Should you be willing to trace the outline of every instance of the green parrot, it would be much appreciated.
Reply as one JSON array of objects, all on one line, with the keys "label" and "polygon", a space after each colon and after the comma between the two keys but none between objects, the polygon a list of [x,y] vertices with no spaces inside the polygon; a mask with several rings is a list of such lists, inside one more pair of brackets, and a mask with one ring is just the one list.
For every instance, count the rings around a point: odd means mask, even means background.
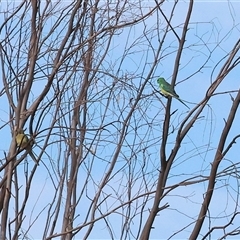
[{"label": "green parrot", "polygon": [[179,97],[179,96],[175,91],[172,85],[171,85],[167,82],[166,82],[164,78],[159,78],[157,81],[159,85],[160,89],[160,92],[166,97],[170,97],[168,96],[176,98],[178,100],[188,108],[190,109]]},{"label": "green parrot", "polygon": [[17,146],[22,150],[22,149],[26,149],[29,153],[28,153],[36,164],[39,165],[39,162],[38,164],[37,160],[32,151],[32,144],[29,140],[27,136],[22,129],[18,129],[17,131],[16,140],[15,138]]}]

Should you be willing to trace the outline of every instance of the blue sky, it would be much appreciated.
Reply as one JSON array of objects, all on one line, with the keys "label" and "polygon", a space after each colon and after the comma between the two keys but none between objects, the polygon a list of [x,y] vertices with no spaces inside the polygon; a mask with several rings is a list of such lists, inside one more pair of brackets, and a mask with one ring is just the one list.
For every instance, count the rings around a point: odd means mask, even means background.
[{"label": "blue sky", "polygon": [[[240,3],[223,1],[196,1],[194,7],[189,30],[175,89],[182,99],[186,100],[190,108],[203,99],[210,84],[215,78],[222,65],[221,61],[213,72],[213,67],[228,53],[239,38],[239,31],[240,17],[237,11],[240,7]],[[104,191],[115,196],[121,193],[126,194],[126,189],[128,172],[124,167],[130,158],[132,162],[131,171],[136,181],[132,188],[132,195],[137,194],[140,190],[144,193],[146,186],[141,177],[140,171],[144,166],[147,173],[148,187],[153,191],[158,176],[159,162],[159,147],[161,140],[161,129],[163,124],[165,99],[154,90],[157,89],[156,78],[163,75],[170,82],[177,48],[175,36],[170,33],[163,46],[162,58],[153,74],[151,82],[147,84],[143,94],[148,97],[141,99],[141,108],[145,110],[145,114],[136,112],[129,128],[129,135],[124,143],[124,147],[114,170],[115,175]],[[202,174],[206,176],[210,169],[221,131],[225,123],[231,102],[230,95],[216,95],[209,103],[209,108],[205,109],[201,116],[182,143],[182,148],[174,162],[172,170],[169,176],[168,185],[172,185],[186,178]],[[133,48],[131,53],[120,66],[120,63],[126,42],[122,40],[129,36],[127,46],[133,44],[138,37],[142,35],[143,29],[142,24],[131,29],[127,29],[114,39],[106,60],[106,65],[103,64],[102,68],[108,69],[107,63],[113,62],[115,72],[119,69],[119,78],[125,75],[130,76],[137,73],[140,77],[131,79],[130,83],[133,87],[131,93],[125,91],[120,82],[114,93],[116,101],[111,104],[107,111],[107,118],[103,123],[108,123],[114,120],[124,119],[130,110],[129,99],[136,97],[137,92],[150,68],[153,58],[153,52],[148,51],[148,43],[144,39]],[[206,187],[206,182],[191,186],[183,186],[172,191],[163,201],[161,206],[166,203],[170,204],[170,208],[162,211],[156,219],[151,235],[151,239],[165,239],[188,223],[193,222],[198,214]],[[49,198],[53,193],[53,187],[49,175],[54,174],[48,157],[44,155],[42,160],[47,165],[48,169],[41,164],[36,173],[33,184],[32,192],[26,211],[30,213],[26,217],[25,224],[26,228],[34,217],[49,203]],[[224,224],[226,215],[232,213],[235,206],[234,202],[237,195],[238,184],[234,178],[222,177],[221,181],[216,183],[217,189],[214,194],[211,209],[212,223],[217,225]],[[86,160],[86,166],[92,165],[92,179],[89,183],[88,195],[93,197],[97,189],[97,185],[104,176],[104,172],[108,167],[117,146],[102,144],[96,146],[92,136],[89,132],[87,145],[93,143],[92,147],[97,155],[88,154]],[[217,92],[239,90],[239,71],[238,66],[222,83]],[[94,112],[94,119],[89,118],[89,126],[97,126],[102,120],[102,116],[106,108],[107,99],[91,105],[90,112]],[[181,1],[178,5],[173,18],[173,26],[176,26],[176,32],[180,33],[188,2]],[[179,102],[173,99],[172,104],[172,110],[179,109],[172,119],[172,126],[177,127],[187,114],[188,109]],[[96,80],[96,84],[92,86],[92,95],[96,99],[104,95],[100,90],[114,80],[107,77]],[[109,239],[108,232],[103,221],[95,224],[91,239]],[[8,151],[11,140],[11,135],[8,127],[3,127],[0,132],[1,136],[7,136],[0,146],[0,157],[4,158],[4,151]],[[42,231],[41,224],[47,216],[45,210],[37,220],[29,234],[34,239],[40,238]],[[121,214],[112,214],[108,219],[114,229],[115,239],[120,238]],[[0,103],[1,127],[8,119],[8,109],[5,96],[0,96]],[[220,168],[223,169],[229,165],[231,161],[237,161],[238,150],[237,143],[221,164]],[[80,217],[77,222],[81,223],[87,210],[84,206],[88,206],[91,200],[82,199],[78,209]],[[113,208],[119,204],[114,198],[109,198],[101,210],[105,208]],[[116,143],[118,134],[103,133],[102,138]],[[146,125],[140,128],[144,115],[152,122],[153,130],[146,129]],[[192,229],[191,226],[172,239],[186,239]],[[167,146],[167,153],[170,153],[175,142],[175,132],[169,138]],[[204,69],[189,78],[207,59],[209,51],[213,52]],[[161,7],[167,16],[173,4],[170,0]],[[79,179],[85,180],[87,176],[87,167],[81,167],[79,174]],[[152,15],[147,21],[148,28],[156,26],[156,16]],[[136,233],[139,222],[139,214],[130,226],[132,231]],[[237,120],[229,136],[229,139],[239,133]],[[151,145],[146,152],[141,152],[136,146],[141,142],[147,146]],[[39,82],[33,90],[33,99],[40,86],[44,87],[44,83]],[[135,144],[136,155],[128,148],[128,144]],[[220,230],[213,233],[212,238],[217,238],[223,234]],[[58,156],[58,149],[53,147],[50,151],[53,156]],[[159,43],[154,37],[151,42],[152,46],[157,48]],[[120,134],[116,128],[109,126],[108,128],[111,132]],[[20,174],[24,175],[24,163],[18,169]],[[133,203],[133,209],[138,208],[142,200]],[[138,136],[134,139],[135,127],[139,127]],[[208,221],[204,222],[203,234],[208,227]],[[123,115],[119,117],[119,111],[125,107]],[[165,23],[162,19],[160,24],[164,28]],[[147,203],[151,209],[152,199]],[[78,238],[81,239],[83,233],[79,233]],[[58,178],[52,175],[57,183]],[[143,218],[148,215],[147,210]],[[78,187],[81,189],[81,180]],[[33,164],[28,159],[30,166]],[[152,3],[146,2],[146,6]],[[125,196],[119,196],[124,200]],[[2,81],[0,86],[2,90]],[[219,46],[215,45],[220,42]]]}]

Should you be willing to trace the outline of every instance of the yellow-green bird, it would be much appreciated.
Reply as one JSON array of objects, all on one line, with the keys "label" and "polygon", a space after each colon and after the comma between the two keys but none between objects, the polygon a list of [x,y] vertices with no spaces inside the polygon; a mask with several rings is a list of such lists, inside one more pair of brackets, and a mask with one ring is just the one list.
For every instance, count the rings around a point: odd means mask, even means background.
[{"label": "yellow-green bird", "polygon": [[22,129],[18,129],[17,131],[16,138],[15,138],[17,146],[22,150],[23,149],[27,150],[29,154],[35,163],[39,165],[36,158],[35,157],[32,151],[32,142],[29,142],[29,139]]},{"label": "yellow-green bird", "polygon": [[179,96],[175,91],[172,85],[171,85],[167,82],[166,82],[164,78],[159,78],[157,81],[158,85],[159,83],[160,92],[166,97],[170,97],[168,96],[176,98],[178,100],[188,108],[189,108],[179,97]]}]

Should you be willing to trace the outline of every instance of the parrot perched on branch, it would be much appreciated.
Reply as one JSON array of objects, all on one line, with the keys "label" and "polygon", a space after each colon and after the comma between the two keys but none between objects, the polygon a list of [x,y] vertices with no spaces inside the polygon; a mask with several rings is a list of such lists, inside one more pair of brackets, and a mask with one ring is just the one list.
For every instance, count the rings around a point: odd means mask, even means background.
[{"label": "parrot perched on branch", "polygon": [[183,104],[188,108],[189,108],[179,97],[179,96],[175,91],[172,85],[171,85],[167,82],[166,82],[164,78],[159,78],[157,81],[158,85],[159,83],[160,92],[166,97],[173,97],[180,101]]},{"label": "parrot perched on branch", "polygon": [[24,149],[28,151],[28,153],[36,164],[39,165],[39,162],[38,164],[37,160],[32,151],[32,146],[33,142],[30,142],[29,139],[22,129],[18,129],[17,132],[16,138],[15,138],[17,146],[21,149],[20,150]]}]

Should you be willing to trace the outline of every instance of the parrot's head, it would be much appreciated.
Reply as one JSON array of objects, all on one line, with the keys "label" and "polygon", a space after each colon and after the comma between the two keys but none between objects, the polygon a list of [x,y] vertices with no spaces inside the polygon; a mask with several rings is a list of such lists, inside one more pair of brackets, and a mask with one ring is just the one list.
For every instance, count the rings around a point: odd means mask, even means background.
[{"label": "parrot's head", "polygon": [[163,78],[159,78],[157,81],[157,82],[159,85],[164,83],[165,81],[165,79]]},{"label": "parrot's head", "polygon": [[17,129],[16,133],[19,134],[24,134],[24,133],[23,129]]}]

